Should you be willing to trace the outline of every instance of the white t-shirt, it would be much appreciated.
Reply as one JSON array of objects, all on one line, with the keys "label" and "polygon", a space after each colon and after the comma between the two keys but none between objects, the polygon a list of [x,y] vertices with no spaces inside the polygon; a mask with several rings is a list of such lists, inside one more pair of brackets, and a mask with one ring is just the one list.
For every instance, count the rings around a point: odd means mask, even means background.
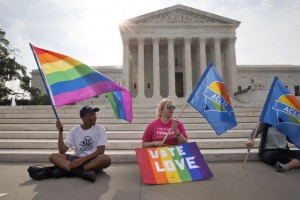
[{"label": "white t-shirt", "polygon": [[287,142],[286,135],[285,135],[282,133],[276,128],[272,126],[271,125],[268,129],[267,135],[265,148],[268,149],[275,149],[279,148],[282,149],[286,149],[288,144]]},{"label": "white t-shirt", "polygon": [[103,145],[107,146],[107,137],[105,129],[103,126],[96,124],[89,129],[87,130],[83,130],[80,125],[73,127],[69,132],[66,137],[64,141],[65,145],[69,148],[74,148],[74,155],[79,157],[83,157],[92,153],[96,151],[97,150],[97,146],[101,146]]}]

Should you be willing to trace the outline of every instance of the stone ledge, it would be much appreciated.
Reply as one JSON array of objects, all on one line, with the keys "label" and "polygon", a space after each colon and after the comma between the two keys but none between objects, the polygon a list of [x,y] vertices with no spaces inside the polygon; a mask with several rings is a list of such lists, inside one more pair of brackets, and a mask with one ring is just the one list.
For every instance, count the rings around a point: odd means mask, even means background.
[{"label": "stone ledge", "polygon": [[[54,150],[18,150],[0,150],[0,162],[48,162],[48,156],[52,153],[58,152]],[[246,154],[247,154],[246,149],[241,150],[239,149],[228,149],[226,150],[200,150],[204,157],[206,161],[214,161],[212,162],[219,161],[244,161]],[[131,162],[137,162],[134,150],[106,150],[106,154],[110,155],[112,162],[120,163]],[[258,156],[257,149],[253,149],[250,154],[248,160],[258,160]]]}]

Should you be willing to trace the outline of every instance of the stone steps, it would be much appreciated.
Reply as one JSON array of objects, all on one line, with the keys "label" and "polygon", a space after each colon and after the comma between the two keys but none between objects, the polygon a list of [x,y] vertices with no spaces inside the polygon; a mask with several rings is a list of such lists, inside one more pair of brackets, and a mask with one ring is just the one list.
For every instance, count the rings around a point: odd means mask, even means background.
[{"label": "stone steps", "polygon": [[[55,125],[53,124],[4,124],[0,124],[0,131],[7,131],[5,130],[14,131],[37,131],[41,130],[48,131],[55,131]],[[120,131],[118,130],[127,131],[133,131],[131,130],[140,131],[144,131],[147,125],[147,123],[142,123],[144,124],[101,124],[105,127],[106,131]],[[213,130],[209,123],[198,124],[193,124],[185,123],[184,125],[186,130],[188,131],[195,130]],[[249,130],[254,128],[256,124],[256,122],[252,122],[250,123],[239,123],[235,128],[234,126],[233,130],[245,130],[249,129]],[[69,131],[73,126],[74,128],[74,124],[64,124],[64,130]]]},{"label": "stone steps", "polygon": [[[27,113],[44,113],[42,112],[46,110],[48,111],[52,111],[52,107],[49,105],[28,105],[24,106],[0,106],[0,113],[18,113],[18,111],[21,111]],[[234,111],[236,112],[255,111],[260,112],[262,109],[262,105],[248,104],[237,104],[235,105],[234,106]],[[146,110],[149,112],[155,112],[154,108],[155,109],[157,104],[152,102],[152,103],[143,104],[143,102],[136,102],[138,103],[134,103],[132,107],[135,114],[136,109],[137,110],[142,110],[140,111]],[[58,108],[56,108],[57,113],[78,113],[79,109],[81,109],[83,105],[68,105]],[[94,105],[92,106],[100,108],[101,112],[112,112],[111,107],[110,105]],[[174,105],[176,105],[176,110],[174,110],[179,112],[182,109],[184,105],[178,103]],[[188,104],[184,109],[184,113],[186,110],[190,109],[194,112],[197,112],[193,107]]]},{"label": "stone steps", "polygon": [[[2,149],[57,149],[57,139],[0,139],[0,145]],[[246,142],[245,138],[216,138],[212,139],[189,139],[189,142],[196,142],[199,148],[210,149],[216,149],[239,148],[245,148],[245,142]],[[128,140],[126,139],[122,140],[118,139],[113,140],[108,140],[109,145],[106,149],[115,150],[121,149],[129,150],[141,147],[141,139],[132,139]]]},{"label": "stone steps", "polygon": [[[48,156],[52,153],[57,153],[57,151],[53,149],[12,149],[0,149],[0,161],[3,162],[48,162]],[[247,153],[247,149],[200,149],[200,150],[204,157],[206,161],[210,162],[217,161],[243,161]],[[137,162],[134,150],[106,150],[106,154],[110,155],[112,162]],[[251,150],[248,160],[258,160],[258,153],[257,155],[258,150],[255,148]],[[67,152],[72,154],[72,151]]]},{"label": "stone steps", "polygon": [[[17,106],[13,107],[5,106],[0,106],[0,161],[23,162],[48,161],[48,157],[50,153],[57,152],[57,131],[55,127],[55,118],[51,106]],[[245,143],[251,131],[255,127],[260,115],[261,107],[250,105],[237,105],[235,108],[235,113],[238,123],[236,127],[218,137],[212,128],[203,116],[190,106],[186,107],[179,120],[184,124],[189,137],[189,141],[197,143],[206,160],[211,161],[243,161],[246,155],[247,151],[245,147]],[[141,148],[141,138],[148,123],[155,119],[155,104],[139,104],[137,103],[133,105],[133,120],[131,124],[123,120],[115,119],[110,105],[100,105],[100,110],[97,122],[105,127],[107,132],[109,145],[106,152],[112,157],[113,162],[136,162],[135,153],[134,148]],[[82,122],[78,115],[78,110],[83,106],[79,105],[74,105],[57,109],[58,116],[64,125],[64,134],[66,135],[69,129]],[[251,153],[250,160],[257,160],[257,147],[259,143],[259,137],[255,143],[255,147]],[[174,114],[174,119],[178,116],[184,104],[178,104]]]},{"label": "stone steps", "polygon": [[[3,139],[57,139],[58,132],[56,131],[0,131],[0,138]],[[213,130],[189,130],[188,133],[189,138],[197,139],[206,138],[247,138],[251,131],[252,130],[230,130],[226,133],[219,136],[217,136]],[[107,132],[108,139],[141,139],[142,135],[143,135],[143,131],[107,131],[106,134]],[[64,132],[64,136],[68,133],[66,132],[68,131]]]},{"label": "stone steps", "polygon": [[[38,117],[38,113],[35,119],[33,116],[24,116],[24,118],[17,118],[12,116],[9,118],[0,119],[0,124],[34,124],[32,123],[39,124],[55,124],[56,120],[56,119],[45,118],[41,118],[42,116]],[[202,118],[197,117],[191,118],[193,117],[181,117],[180,120],[183,123],[193,123],[191,124],[198,123],[203,124],[207,123],[206,119],[202,117]],[[117,120],[113,120],[110,118],[105,119],[101,118],[97,120],[99,124],[128,124],[128,122],[124,121]],[[238,116],[237,118],[236,116],[238,124],[239,123],[245,122],[255,122],[259,121],[257,116],[252,117],[246,116]],[[146,118],[144,115],[143,117],[135,119],[133,119],[132,123],[135,124],[147,124],[153,120],[153,117]],[[81,119],[75,118],[74,119],[69,117],[70,118],[61,118],[61,121],[65,124],[77,124],[81,123]],[[22,120],[17,120],[20,119]]]}]

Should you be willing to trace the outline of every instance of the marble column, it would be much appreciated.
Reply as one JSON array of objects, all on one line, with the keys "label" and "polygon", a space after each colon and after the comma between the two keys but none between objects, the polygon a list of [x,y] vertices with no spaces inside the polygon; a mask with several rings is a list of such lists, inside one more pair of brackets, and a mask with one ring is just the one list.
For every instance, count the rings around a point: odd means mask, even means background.
[{"label": "marble column", "polygon": [[200,74],[201,76],[204,72],[207,66],[206,53],[206,38],[199,38],[199,42],[200,56]]},{"label": "marble column", "polygon": [[214,64],[220,76],[222,77],[222,69],[221,54],[220,42],[220,38],[214,38],[214,57],[215,55],[214,59],[215,63]]},{"label": "marble column", "polygon": [[174,38],[170,38],[166,39],[168,40],[168,84],[169,92],[168,97],[170,98],[174,98],[176,97],[175,84],[175,69],[174,52]]},{"label": "marble column", "polygon": [[144,38],[138,38],[138,80],[137,84],[138,88],[137,98],[146,98],[145,95],[145,91],[144,84],[145,80],[144,69]]},{"label": "marble column", "polygon": [[123,39],[123,68],[122,81],[121,86],[125,89],[129,91],[130,87],[129,86],[130,75],[129,62],[129,40],[127,39]]},{"label": "marble column", "polygon": [[225,84],[229,94],[230,94],[231,83],[230,79],[231,74],[231,70],[230,66],[231,66],[230,62],[230,58],[229,43],[228,39],[224,40],[224,46],[222,47],[224,54],[223,71],[223,75],[222,79],[224,83]]},{"label": "marble column", "polygon": [[184,38],[184,46],[185,52],[184,50],[185,62],[185,96],[189,96],[192,90],[193,85],[192,84],[192,73],[191,56],[191,38]]},{"label": "marble column", "polygon": [[161,98],[160,89],[160,73],[159,56],[159,38],[154,38],[152,39],[153,43],[153,94],[152,98]]},{"label": "marble column", "polygon": [[230,38],[229,41],[229,50],[230,62],[230,66],[229,66],[231,70],[231,81],[230,79],[231,84],[231,88],[228,95],[233,96],[234,92],[236,92],[238,90],[237,83],[237,72],[236,61],[236,57],[235,44],[236,38]]}]

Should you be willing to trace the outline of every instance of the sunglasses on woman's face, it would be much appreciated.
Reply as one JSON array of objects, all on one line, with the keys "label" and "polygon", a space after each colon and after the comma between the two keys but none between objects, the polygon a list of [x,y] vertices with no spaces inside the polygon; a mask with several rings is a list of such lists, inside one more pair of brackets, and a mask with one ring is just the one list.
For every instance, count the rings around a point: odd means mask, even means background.
[{"label": "sunglasses on woman's face", "polygon": [[167,109],[172,110],[170,109],[175,109],[176,107],[172,105],[168,105],[167,108]]}]

